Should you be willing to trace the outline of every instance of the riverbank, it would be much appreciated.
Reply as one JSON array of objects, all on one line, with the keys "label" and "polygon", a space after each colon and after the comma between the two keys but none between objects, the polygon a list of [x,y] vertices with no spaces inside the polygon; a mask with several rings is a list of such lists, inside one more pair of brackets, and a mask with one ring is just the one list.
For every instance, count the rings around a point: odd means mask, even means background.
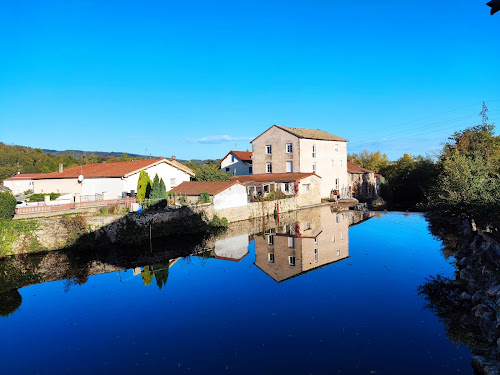
[{"label": "riverbank", "polygon": [[455,280],[443,278],[438,275],[420,288],[420,293],[425,296],[429,303],[428,307],[436,313],[445,324],[448,337],[455,342],[464,344],[470,347],[474,355],[472,362],[475,369],[479,374],[500,374],[500,243],[494,234],[479,230],[474,223],[468,220],[457,221],[450,223],[437,216],[429,216],[430,228],[433,234],[443,240],[445,255],[454,256],[457,270]]}]

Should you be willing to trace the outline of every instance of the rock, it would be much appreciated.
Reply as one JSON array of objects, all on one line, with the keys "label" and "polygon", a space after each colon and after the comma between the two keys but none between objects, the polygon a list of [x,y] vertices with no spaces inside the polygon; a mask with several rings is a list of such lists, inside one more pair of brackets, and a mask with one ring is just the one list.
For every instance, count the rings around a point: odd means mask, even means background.
[{"label": "rock", "polygon": [[460,296],[461,299],[464,300],[470,300],[471,298],[470,294],[466,293],[468,292],[463,292]]},{"label": "rock", "polygon": [[474,281],[476,277],[476,276],[469,268],[465,268],[460,271],[460,278],[467,281]]},{"label": "rock", "polygon": [[499,368],[499,364],[491,361],[488,361],[485,357],[481,356],[474,356],[472,359],[472,366],[476,374],[489,375],[500,375]]},{"label": "rock", "polygon": [[486,295],[490,297],[500,297],[500,285],[494,285],[490,287],[489,287],[486,292]]},{"label": "rock", "polygon": [[473,303],[474,304],[476,305],[480,303],[484,298],[483,294],[479,291],[477,291],[472,297],[472,299],[471,299]]}]

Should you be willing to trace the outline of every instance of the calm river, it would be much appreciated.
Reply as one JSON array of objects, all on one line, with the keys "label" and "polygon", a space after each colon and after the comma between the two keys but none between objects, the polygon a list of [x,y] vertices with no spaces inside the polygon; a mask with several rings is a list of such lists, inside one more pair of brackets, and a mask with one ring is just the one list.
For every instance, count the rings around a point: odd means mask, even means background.
[{"label": "calm river", "polygon": [[187,257],[175,257],[175,249],[147,264],[138,260],[107,262],[87,261],[81,270],[62,253],[0,260],[0,330],[2,337],[0,348],[1,374],[103,374],[107,373],[204,374],[472,374],[470,349],[462,345],[458,347],[447,339],[443,325],[425,304],[417,289],[431,275],[454,276],[453,259],[443,257],[441,242],[430,235],[425,217],[418,214],[387,213],[368,218],[354,212],[334,213],[327,207],[282,214],[279,221],[236,224],[223,237],[205,244],[206,251]]}]

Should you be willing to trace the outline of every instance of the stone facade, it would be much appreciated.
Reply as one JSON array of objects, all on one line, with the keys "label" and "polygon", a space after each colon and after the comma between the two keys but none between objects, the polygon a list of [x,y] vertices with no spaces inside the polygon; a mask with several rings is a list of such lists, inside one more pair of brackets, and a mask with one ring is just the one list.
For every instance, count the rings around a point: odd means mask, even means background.
[{"label": "stone facade", "polygon": [[347,173],[347,150],[346,141],[338,141],[303,138],[286,131],[277,126],[273,126],[252,141],[253,153],[252,152],[253,174],[269,173],[266,163],[271,163],[272,173],[315,173],[321,177],[321,198],[329,198],[333,189],[339,191],[340,195],[347,195],[349,183]]}]

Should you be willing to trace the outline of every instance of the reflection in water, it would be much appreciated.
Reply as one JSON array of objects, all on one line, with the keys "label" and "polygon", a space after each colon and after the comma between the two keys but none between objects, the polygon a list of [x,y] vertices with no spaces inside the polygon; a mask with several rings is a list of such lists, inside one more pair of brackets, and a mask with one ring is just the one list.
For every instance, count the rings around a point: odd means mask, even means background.
[{"label": "reflection in water", "polygon": [[255,265],[276,281],[280,282],[313,270],[347,258],[349,254],[349,242],[348,233],[350,212],[331,212],[330,208],[325,206],[311,215],[311,211],[298,211],[292,219],[284,222],[277,222],[275,226],[269,228],[262,234],[255,236]]},{"label": "reflection in water", "polygon": [[132,269],[134,276],[141,276],[143,284],[147,286],[155,283],[160,290],[166,285],[172,267],[182,256],[197,255],[209,258],[239,262],[249,254],[249,249],[255,248],[255,265],[276,281],[280,282],[332,263],[345,259],[349,256],[349,226],[370,218],[374,214],[348,211],[337,212],[328,206],[298,211],[280,215],[277,220],[264,218],[258,220],[235,223],[224,236],[201,243],[179,243],[166,248],[164,244],[154,251],[138,249],[123,251],[112,249],[108,251],[56,251],[43,254],[15,256],[0,260],[0,316],[9,316],[21,306],[22,298],[17,289],[35,284],[65,279],[65,293],[74,285],[81,285],[87,282],[89,276]]}]

